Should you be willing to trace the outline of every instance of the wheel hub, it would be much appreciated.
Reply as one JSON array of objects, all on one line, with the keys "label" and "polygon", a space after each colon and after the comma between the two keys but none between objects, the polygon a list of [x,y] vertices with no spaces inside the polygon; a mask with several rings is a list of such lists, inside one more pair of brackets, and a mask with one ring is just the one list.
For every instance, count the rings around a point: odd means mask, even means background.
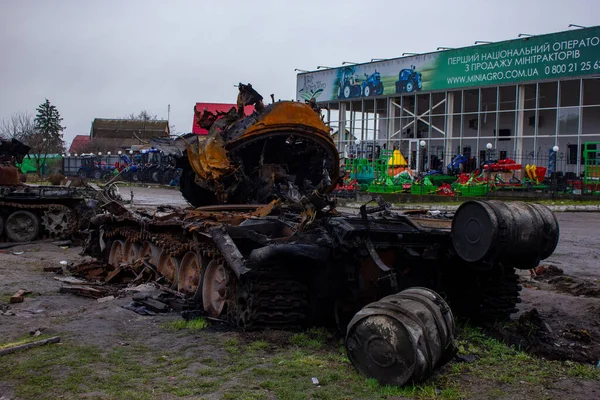
[{"label": "wheel hub", "polygon": [[5,223],[5,229],[7,237],[12,241],[21,242],[31,241],[37,237],[39,230],[39,221],[35,215],[27,211],[14,211],[7,219]]},{"label": "wheel hub", "polygon": [[178,284],[178,291],[183,292],[189,295],[197,295],[200,283],[201,269],[196,253],[192,252],[187,252],[184,256],[180,265]]}]

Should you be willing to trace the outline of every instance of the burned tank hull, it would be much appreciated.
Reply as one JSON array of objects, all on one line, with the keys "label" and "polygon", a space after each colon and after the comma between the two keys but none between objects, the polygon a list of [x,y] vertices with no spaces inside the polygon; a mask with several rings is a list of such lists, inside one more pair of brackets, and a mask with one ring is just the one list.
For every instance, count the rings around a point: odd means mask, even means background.
[{"label": "burned tank hull", "polygon": [[[124,208],[95,220],[97,225],[90,252],[107,260],[115,267],[143,258],[173,288],[189,295],[211,316],[222,318],[246,329],[269,326],[292,327],[315,325],[336,326],[343,331],[356,312],[366,305],[403,289],[416,286],[426,287],[444,294],[456,315],[481,322],[508,318],[519,301],[519,286],[515,268],[530,267],[509,256],[512,248],[505,247],[502,258],[477,261],[463,260],[453,244],[453,237],[463,235],[462,228],[453,225],[453,216],[438,217],[395,213],[387,210],[365,208],[362,215],[345,215],[336,213],[315,217],[293,205],[275,202],[266,206],[231,206],[203,207],[155,215],[134,212]],[[539,250],[537,259],[547,254]]]},{"label": "burned tank hull", "polygon": [[74,188],[63,186],[44,186],[20,184],[19,172],[15,165],[16,162],[21,162],[29,150],[29,147],[14,139],[0,142],[0,241],[27,242],[41,238],[63,238],[68,237],[79,231],[95,213],[100,200],[105,196],[98,190],[91,187],[79,188]]},{"label": "burned tank hull", "polygon": [[[435,291],[446,299],[454,314],[475,321],[491,321],[506,318],[516,310],[520,288],[515,270],[528,268],[551,254],[558,240],[558,226],[551,212],[541,206],[532,208],[517,202],[507,206],[477,202],[464,203],[455,214],[395,213],[380,198],[375,206],[362,205],[359,215],[341,214],[327,195],[337,179],[339,169],[337,151],[315,106],[291,102],[276,103],[266,107],[253,96],[256,112],[246,118],[234,109],[219,118],[203,113],[198,119],[209,128],[209,135],[203,139],[188,136],[174,141],[155,141],[155,147],[177,157],[183,170],[181,192],[195,208],[165,212],[138,212],[116,205],[107,213],[94,218],[87,252],[107,260],[116,270],[124,263],[154,272],[160,281],[194,299],[202,312],[244,329],[291,328],[319,325],[336,328],[343,333],[360,310],[372,303],[389,314],[402,313],[405,306],[381,299],[412,287],[420,287]],[[375,335],[381,349],[396,348],[398,343],[387,343],[381,329],[361,329],[349,335],[363,350],[351,357],[365,364],[357,369],[380,363],[382,373],[394,375],[384,364],[398,365],[381,351],[379,359],[367,360],[370,351],[361,344],[372,341],[366,335]],[[431,355],[431,367],[447,361],[452,332],[450,324],[445,331],[444,350]],[[544,229],[534,231],[528,225],[532,219],[510,218],[512,206],[517,213],[529,212]],[[411,329],[412,337],[403,348],[419,350],[417,329]],[[421,379],[432,370],[421,367],[405,379]],[[390,324],[398,337],[412,321]],[[519,237],[526,238],[533,246],[515,246]],[[402,381],[389,376],[379,381],[398,383]],[[240,107],[248,101],[238,101]]]},{"label": "burned tank hull", "polygon": [[[225,321],[244,330],[271,328],[292,329],[314,326],[330,327],[348,335],[346,345],[351,360],[359,372],[384,384],[402,384],[427,378],[432,371],[453,357],[453,314],[479,324],[506,319],[515,311],[521,289],[515,269],[531,266],[528,258],[522,265],[510,247],[503,246],[503,257],[474,261],[462,259],[453,242],[453,237],[471,235],[459,224],[453,223],[454,215],[401,214],[389,211],[385,206],[361,209],[361,215],[343,215],[332,211],[323,215],[297,205],[275,201],[265,206],[225,205],[149,214],[118,208],[93,220],[97,228],[91,230],[88,253],[106,259],[115,270],[125,264],[136,265],[141,276],[145,269],[155,272],[158,281],[194,300],[200,313]],[[452,312],[439,301],[440,310],[427,313],[416,312],[402,290],[417,287],[425,288],[437,292],[432,299],[444,297]],[[549,246],[542,246],[532,258],[541,259],[548,253]],[[475,212],[470,218],[483,227],[486,221]],[[423,365],[423,340],[427,341],[427,361]],[[448,326],[440,330],[440,314]],[[518,221],[513,230],[526,229]],[[460,214],[469,214],[472,208],[467,206]],[[400,349],[390,355],[386,349]]]}]

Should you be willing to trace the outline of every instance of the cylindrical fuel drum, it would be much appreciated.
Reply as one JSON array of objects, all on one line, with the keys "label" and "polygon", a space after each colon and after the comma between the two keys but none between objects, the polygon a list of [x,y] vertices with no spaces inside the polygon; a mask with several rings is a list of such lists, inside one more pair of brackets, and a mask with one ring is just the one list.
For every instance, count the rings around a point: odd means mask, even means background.
[{"label": "cylindrical fuel drum", "polygon": [[559,235],[558,223],[554,215],[547,207],[537,204],[530,204],[518,201],[510,202],[504,202],[495,200],[483,201],[467,201],[458,208],[452,223],[452,240],[454,248],[459,257],[468,262],[495,261],[504,261],[519,269],[528,269],[537,266],[540,260],[549,257],[557,246]]},{"label": "cylindrical fuel drum", "polygon": [[424,380],[437,368],[450,360],[456,353],[454,338],[454,318],[448,305],[439,295],[430,289],[413,287],[370,304],[366,306],[355,315],[348,326],[346,341],[346,347],[349,358],[359,373],[369,378],[375,378],[380,384],[402,385],[408,382],[416,382]]}]

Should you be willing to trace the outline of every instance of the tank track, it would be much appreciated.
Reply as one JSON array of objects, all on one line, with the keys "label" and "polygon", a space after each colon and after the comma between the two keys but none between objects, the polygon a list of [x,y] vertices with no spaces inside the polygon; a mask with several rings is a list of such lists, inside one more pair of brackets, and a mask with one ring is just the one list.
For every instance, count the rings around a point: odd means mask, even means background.
[{"label": "tank track", "polygon": [[[76,213],[70,208],[64,205],[58,204],[27,204],[11,202],[6,202],[0,201],[0,209],[6,210],[4,209],[11,208],[26,211],[33,210],[38,211],[42,210],[47,211],[51,211],[56,210],[65,212],[69,217],[69,222],[65,231],[61,236],[69,235],[78,231],[79,227],[79,220]],[[43,225],[40,217],[40,227],[43,227]]]},{"label": "tank track", "polygon": [[505,320],[509,318],[510,314],[517,312],[516,304],[521,302],[519,293],[522,287],[519,283],[519,278],[513,267],[500,265],[489,275],[482,274],[479,279],[480,284],[479,289],[481,301],[480,306],[476,315],[480,319],[485,322],[494,321]]},{"label": "tank track", "polygon": [[289,271],[278,269],[261,268],[250,272],[241,281],[236,294],[235,315],[232,316],[237,326],[247,330],[257,329],[266,327],[279,329],[290,328],[298,328],[304,326],[307,319],[308,292],[307,286]]},{"label": "tank track", "polygon": [[447,294],[449,302],[453,311],[457,316],[471,320],[478,323],[491,323],[508,319],[512,313],[517,312],[516,305],[520,302],[519,293],[521,289],[518,276],[512,266],[496,264],[489,270],[472,268],[464,265],[459,271],[454,271],[451,276],[445,278],[443,292]]},{"label": "tank track", "polygon": [[[233,283],[230,288],[231,293],[221,318],[238,327],[247,330],[270,328],[276,329],[291,328],[297,328],[303,326],[307,319],[307,302],[308,291],[306,285],[290,272],[282,269],[264,267],[257,270],[253,270],[239,279],[231,272]],[[135,242],[147,241],[160,248],[168,254],[175,257],[181,257],[188,251],[199,252],[207,263],[213,260],[225,264],[219,250],[213,245],[209,243],[195,243],[191,240],[181,241],[181,236],[176,236],[172,233],[156,233],[143,229],[139,230],[129,227],[118,227],[104,232],[104,237],[108,239],[121,240],[126,239]]]}]

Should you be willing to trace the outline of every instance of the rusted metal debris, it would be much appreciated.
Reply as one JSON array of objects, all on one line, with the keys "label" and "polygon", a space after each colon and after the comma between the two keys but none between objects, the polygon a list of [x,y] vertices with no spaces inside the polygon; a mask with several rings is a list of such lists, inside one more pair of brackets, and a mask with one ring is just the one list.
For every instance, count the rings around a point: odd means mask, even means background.
[{"label": "rusted metal debris", "polygon": [[25,289],[19,289],[15,294],[10,297],[9,303],[13,304],[14,303],[20,303],[24,301],[24,296],[29,293],[31,292]]},{"label": "rusted metal debris", "polygon": [[[54,278],[67,285],[62,286],[59,290],[60,293],[67,293],[85,297],[94,298],[101,302],[112,300],[119,296],[133,292],[132,302],[124,307],[142,315],[151,315],[158,312],[179,311],[190,309],[195,307],[192,302],[185,299],[186,295],[160,283],[164,279],[148,261],[140,258],[135,260],[131,266],[125,263],[115,266],[99,261],[89,261],[70,267],[69,270],[74,276]],[[138,292],[144,281],[146,285],[142,292]],[[148,288],[154,289],[148,292]]]},{"label": "rusted metal debris", "polygon": [[106,288],[87,286],[70,285],[68,286],[63,286],[59,289],[59,293],[68,293],[78,295],[78,296],[94,298],[95,299],[104,297],[109,294],[109,290]]}]

